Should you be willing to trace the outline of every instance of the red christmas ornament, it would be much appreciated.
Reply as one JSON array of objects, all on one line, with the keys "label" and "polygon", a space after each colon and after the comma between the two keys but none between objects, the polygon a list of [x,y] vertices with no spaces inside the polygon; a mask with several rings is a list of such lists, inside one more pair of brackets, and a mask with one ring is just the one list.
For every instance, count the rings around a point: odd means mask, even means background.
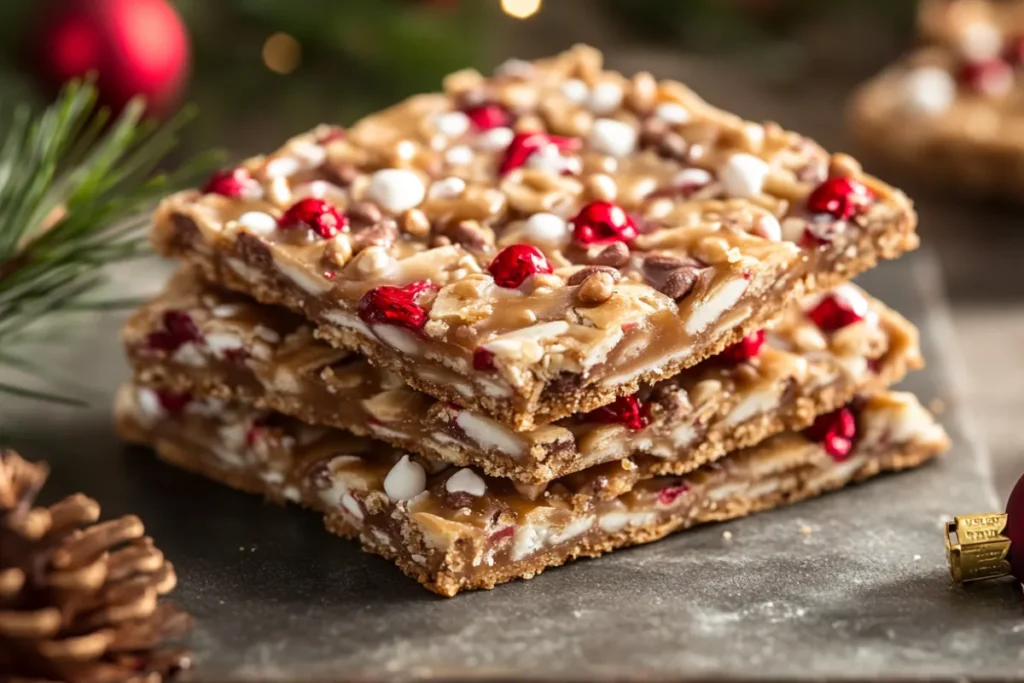
[{"label": "red christmas ornament", "polygon": [[583,417],[584,421],[597,422],[613,424],[621,424],[634,431],[642,429],[647,426],[649,420],[647,407],[642,404],[636,396],[623,396],[616,399],[613,403],[596,409],[588,413]]},{"label": "red christmas ornament", "polygon": [[48,88],[55,90],[67,81],[95,73],[101,103],[119,111],[135,96],[146,97],[148,114],[159,117],[170,114],[179,102],[189,72],[190,46],[186,29],[175,9],[165,0],[50,0],[45,5],[32,41],[34,57],[40,77]]},{"label": "red christmas ornament", "polygon": [[361,298],[358,305],[359,317],[370,324],[391,324],[414,331],[419,331],[424,327],[428,319],[428,312],[417,303],[417,299],[426,292],[436,289],[436,285],[428,281],[418,281],[402,287],[382,286],[368,291]]},{"label": "red christmas ornament", "polygon": [[808,210],[814,213],[830,214],[837,219],[848,219],[863,212],[866,208],[875,198],[874,192],[861,182],[846,177],[835,177],[827,180],[820,185],[808,196],[807,203]]},{"label": "red christmas ornament", "polygon": [[758,355],[765,340],[765,332],[761,330],[745,337],[740,341],[726,348],[719,356],[723,360],[730,363],[739,363],[748,361]]},{"label": "red christmas ornament", "polygon": [[950,572],[954,582],[961,583],[1000,577],[1012,574],[1018,581],[1024,583],[1024,476],[1020,476],[1008,499],[1004,513],[975,514],[958,516],[946,523],[944,536]]},{"label": "red christmas ornament", "polygon": [[329,239],[348,229],[347,217],[331,203],[325,200],[310,197],[301,200],[292,205],[278,220],[278,225],[282,229],[306,228],[313,231],[323,239]]},{"label": "red christmas ornament", "polygon": [[585,246],[607,244],[618,242],[630,242],[638,236],[639,232],[634,219],[621,207],[609,201],[595,201],[583,207],[571,221],[575,240],[581,245]]},{"label": "red christmas ornament", "polygon": [[549,274],[553,272],[552,267],[541,250],[530,244],[515,244],[500,251],[492,261],[488,268],[498,286],[506,288],[517,288],[530,276],[539,273]]}]

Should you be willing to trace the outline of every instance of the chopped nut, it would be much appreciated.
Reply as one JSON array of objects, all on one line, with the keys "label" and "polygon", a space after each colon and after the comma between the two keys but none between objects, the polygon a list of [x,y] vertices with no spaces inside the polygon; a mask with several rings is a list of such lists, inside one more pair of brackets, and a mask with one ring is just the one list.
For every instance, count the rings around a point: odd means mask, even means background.
[{"label": "chopped nut", "polygon": [[582,283],[577,293],[577,297],[582,304],[587,305],[599,305],[609,300],[614,292],[614,280],[607,272],[597,272],[588,276]]},{"label": "chopped nut", "polygon": [[730,246],[728,241],[721,237],[708,237],[699,241],[694,250],[695,256],[703,262],[707,264],[718,264],[731,262],[730,253]]},{"label": "chopped nut", "polygon": [[648,72],[645,71],[636,73],[631,80],[629,91],[626,98],[627,104],[635,111],[642,114],[649,112],[653,108],[657,95],[658,86],[655,78]]},{"label": "chopped nut", "polygon": [[588,177],[586,182],[585,189],[587,198],[591,200],[610,201],[615,201],[618,189],[614,180],[608,174],[595,174]]},{"label": "chopped nut", "polygon": [[382,220],[383,215],[380,209],[376,204],[367,201],[355,202],[345,210],[353,229],[357,229],[377,224]]},{"label": "chopped nut", "polygon": [[643,264],[643,268],[646,272],[655,273],[663,273],[673,271],[683,266],[691,265],[694,266],[700,266],[699,262],[691,259],[687,260],[677,257],[665,254],[649,254],[644,259]]},{"label": "chopped nut", "polygon": [[720,381],[712,379],[699,381],[690,391],[690,400],[693,405],[699,408],[718,395],[722,392],[722,385]]},{"label": "chopped nut", "polygon": [[347,187],[353,183],[359,174],[359,169],[354,163],[327,161],[320,168],[320,172],[324,174],[330,182],[341,187]]},{"label": "chopped nut", "polygon": [[476,221],[464,220],[447,229],[446,233],[454,242],[475,250],[482,250],[493,245],[494,236],[493,231]]},{"label": "chopped nut", "polygon": [[629,262],[630,256],[630,250],[624,243],[618,242],[607,246],[593,256],[589,258],[589,263],[594,265],[607,266],[618,268],[625,266]]},{"label": "chopped nut", "polygon": [[576,285],[580,284],[589,277],[596,273],[607,273],[613,280],[617,280],[622,276],[617,269],[607,266],[601,266],[595,265],[582,268],[571,275],[565,282],[569,285]]},{"label": "chopped nut", "polygon": [[353,255],[353,251],[350,239],[348,235],[342,234],[328,241],[324,250],[323,259],[325,266],[340,268],[346,265]]},{"label": "chopped nut", "polygon": [[687,265],[679,268],[670,273],[661,290],[666,295],[678,301],[686,297],[691,293],[695,286],[700,273],[700,269],[696,267]]},{"label": "chopped nut", "polygon": [[846,154],[836,153],[830,160],[828,171],[828,177],[848,177],[857,178],[863,175],[863,170],[860,164],[853,158]]},{"label": "chopped nut", "polygon": [[362,275],[366,277],[370,277],[378,275],[388,268],[393,263],[393,259],[386,249],[380,246],[370,246],[357,253],[352,263],[356,270]]},{"label": "chopped nut", "polygon": [[402,216],[402,224],[404,231],[413,236],[419,237],[423,237],[429,234],[431,227],[430,223],[423,211],[419,209],[408,209]]},{"label": "chopped nut", "polygon": [[352,250],[357,253],[373,246],[389,249],[398,239],[398,228],[392,219],[386,219],[370,227],[365,228],[355,233],[352,238]]}]

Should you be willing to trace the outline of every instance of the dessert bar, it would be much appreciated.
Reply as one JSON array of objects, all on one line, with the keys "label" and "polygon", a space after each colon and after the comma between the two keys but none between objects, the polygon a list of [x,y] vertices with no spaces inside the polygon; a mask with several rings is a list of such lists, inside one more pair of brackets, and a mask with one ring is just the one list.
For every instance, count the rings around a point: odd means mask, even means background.
[{"label": "dessert bar", "polygon": [[801,295],[839,284],[878,262],[917,247],[916,216],[904,194],[863,173],[856,160],[830,154],[808,139],[772,123],[754,124],[710,106],[682,85],[643,73],[628,77],[603,69],[600,52],[581,46],[547,60],[506,62],[489,79],[470,69],[448,76],[443,93],[417,96],[358,122],[349,131],[324,126],[288,141],[280,150],[213,176],[203,188],[167,197],[155,215],[152,238],[160,252],[194,263],[208,280],[271,304],[284,305],[318,324],[316,335],[334,346],[357,351],[420,391],[489,416],[518,431],[593,410],[721,352],[759,330]]},{"label": "dessert bar", "polygon": [[850,103],[850,129],[858,147],[870,158],[914,171],[922,177],[969,190],[976,194],[1016,196],[1024,185],[1018,172],[1024,159],[1024,141],[1019,132],[1024,124],[1020,106],[1024,93],[1020,78],[1024,67],[1024,2],[951,1],[924,3],[920,23],[923,36],[934,44],[919,49],[890,67],[859,90]]},{"label": "dessert bar", "polygon": [[[335,430],[316,428],[280,415],[197,400],[180,402],[172,413],[164,409],[149,388],[126,387],[119,393],[116,411],[120,431],[127,440],[153,446],[164,460],[240,489],[260,493],[279,501],[291,500],[325,512],[327,527],[340,535],[359,539],[365,549],[392,560],[405,572],[439,594],[451,596],[462,590],[485,588],[516,578],[526,578],[580,556],[595,556],[622,546],[649,542],[700,523],[729,519],[804,499],[886,471],[916,466],[942,451],[948,442],[943,430],[909,393],[884,393],[821,417],[804,433],[785,433],[680,477],[654,476],[628,461],[599,466],[540,487],[525,487],[475,471],[409,456],[378,443]],[[842,458],[830,455],[842,441],[853,445]]]},{"label": "dessert bar", "polygon": [[805,428],[817,414],[833,411],[859,394],[873,394],[900,379],[906,371],[922,365],[914,326],[852,285],[841,285],[823,296],[815,295],[791,308],[764,331],[674,377],[592,412],[519,433],[481,414],[415,391],[387,370],[373,367],[364,358],[313,339],[312,326],[299,316],[202,283],[192,271],[179,272],[165,292],[135,313],[124,328],[123,339],[138,382],[179,394],[234,401],[290,415],[310,424],[337,427],[437,460],[459,465],[475,465],[490,475],[508,477],[522,483],[538,484],[594,465],[630,457],[648,456],[658,472],[680,474],[779,432]]}]

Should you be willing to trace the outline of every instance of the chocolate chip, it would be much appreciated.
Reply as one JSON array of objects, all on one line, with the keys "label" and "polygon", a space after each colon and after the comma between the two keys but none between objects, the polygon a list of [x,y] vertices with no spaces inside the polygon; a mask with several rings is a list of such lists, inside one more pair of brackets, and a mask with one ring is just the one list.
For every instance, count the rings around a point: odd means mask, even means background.
[{"label": "chocolate chip", "polygon": [[624,266],[629,262],[630,255],[630,251],[627,245],[620,242],[616,242],[606,247],[589,259],[590,263],[596,265],[610,266],[616,268]]},{"label": "chocolate chip", "polygon": [[580,389],[583,383],[583,376],[576,373],[562,372],[547,382],[542,393],[542,398],[562,397],[575,392]]},{"label": "chocolate chip", "polygon": [[244,232],[238,234],[236,242],[236,250],[244,262],[250,265],[269,272],[273,269],[273,258],[269,248],[257,237],[251,234]]},{"label": "chocolate chip", "polygon": [[191,245],[199,241],[201,237],[200,229],[194,220],[190,217],[184,214],[174,212],[171,216],[171,220],[175,230],[170,245],[173,251],[178,252],[185,251]]},{"label": "chocolate chip", "polygon": [[353,164],[345,162],[336,162],[338,163],[327,162],[322,165],[319,170],[329,181],[341,187],[347,187],[351,185],[359,175],[359,170],[357,166]]},{"label": "chocolate chip", "polygon": [[382,220],[383,215],[379,207],[375,203],[363,201],[354,203],[346,209],[346,213],[354,230],[371,226],[378,223]]},{"label": "chocolate chip", "polygon": [[689,266],[700,267],[704,265],[695,259],[689,258],[682,258],[666,254],[649,254],[644,258],[643,265],[644,270],[656,273],[664,273],[675,270],[684,266]]},{"label": "chocolate chip", "polygon": [[370,227],[365,228],[352,235],[352,252],[357,253],[371,246],[391,247],[398,239],[398,227],[392,219],[381,220],[381,221]]},{"label": "chocolate chip", "polygon": [[641,128],[640,144],[642,148],[655,150],[660,156],[671,159],[679,160],[683,159],[689,147],[683,137],[678,133],[674,132],[666,122],[656,117],[646,119]]},{"label": "chocolate chip", "polygon": [[448,236],[453,242],[464,246],[470,249],[483,250],[492,244],[493,237],[476,221],[465,220],[447,228],[445,231]]},{"label": "chocolate chip", "polygon": [[700,268],[690,265],[685,265],[671,272],[666,279],[661,291],[666,295],[678,301],[684,298],[690,294],[696,285],[700,272]]},{"label": "chocolate chip", "polygon": [[615,280],[619,279],[620,273],[614,268],[607,266],[586,266],[572,274],[565,282],[569,285],[578,285],[584,282],[587,278],[596,273],[607,273]]}]

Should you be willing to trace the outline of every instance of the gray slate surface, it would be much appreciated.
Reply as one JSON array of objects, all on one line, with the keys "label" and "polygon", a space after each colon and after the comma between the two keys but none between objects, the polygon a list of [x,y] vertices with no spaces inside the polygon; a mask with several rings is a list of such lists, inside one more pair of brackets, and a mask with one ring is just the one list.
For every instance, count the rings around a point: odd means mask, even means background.
[{"label": "gray slate surface", "polygon": [[[1011,582],[995,582],[961,590],[950,585],[944,562],[940,523],[948,514],[997,510],[984,458],[958,406],[951,330],[932,259],[919,255],[876,270],[861,280],[869,289],[921,325],[930,366],[905,385],[927,400],[940,397],[949,407],[943,419],[954,437],[956,448],[939,463],[785,510],[675,536],[662,542],[550,571],[538,578],[448,600],[433,597],[387,563],[325,533],[315,515],[268,505],[160,464],[145,451],[130,451],[117,444],[104,403],[82,412],[1,400],[0,422],[7,437],[29,456],[50,458],[55,470],[49,496],[83,490],[99,499],[107,516],[136,511],[176,566],[181,580],[174,597],[196,615],[197,680],[327,678],[363,679],[408,678],[667,679],[705,677],[1014,677],[1024,671],[1023,628],[1020,591]],[[108,396],[127,372],[116,343],[116,318],[101,318],[71,330],[64,345],[43,351],[56,368],[73,373]],[[129,274],[133,289],[159,279],[160,270],[141,269]]]}]

